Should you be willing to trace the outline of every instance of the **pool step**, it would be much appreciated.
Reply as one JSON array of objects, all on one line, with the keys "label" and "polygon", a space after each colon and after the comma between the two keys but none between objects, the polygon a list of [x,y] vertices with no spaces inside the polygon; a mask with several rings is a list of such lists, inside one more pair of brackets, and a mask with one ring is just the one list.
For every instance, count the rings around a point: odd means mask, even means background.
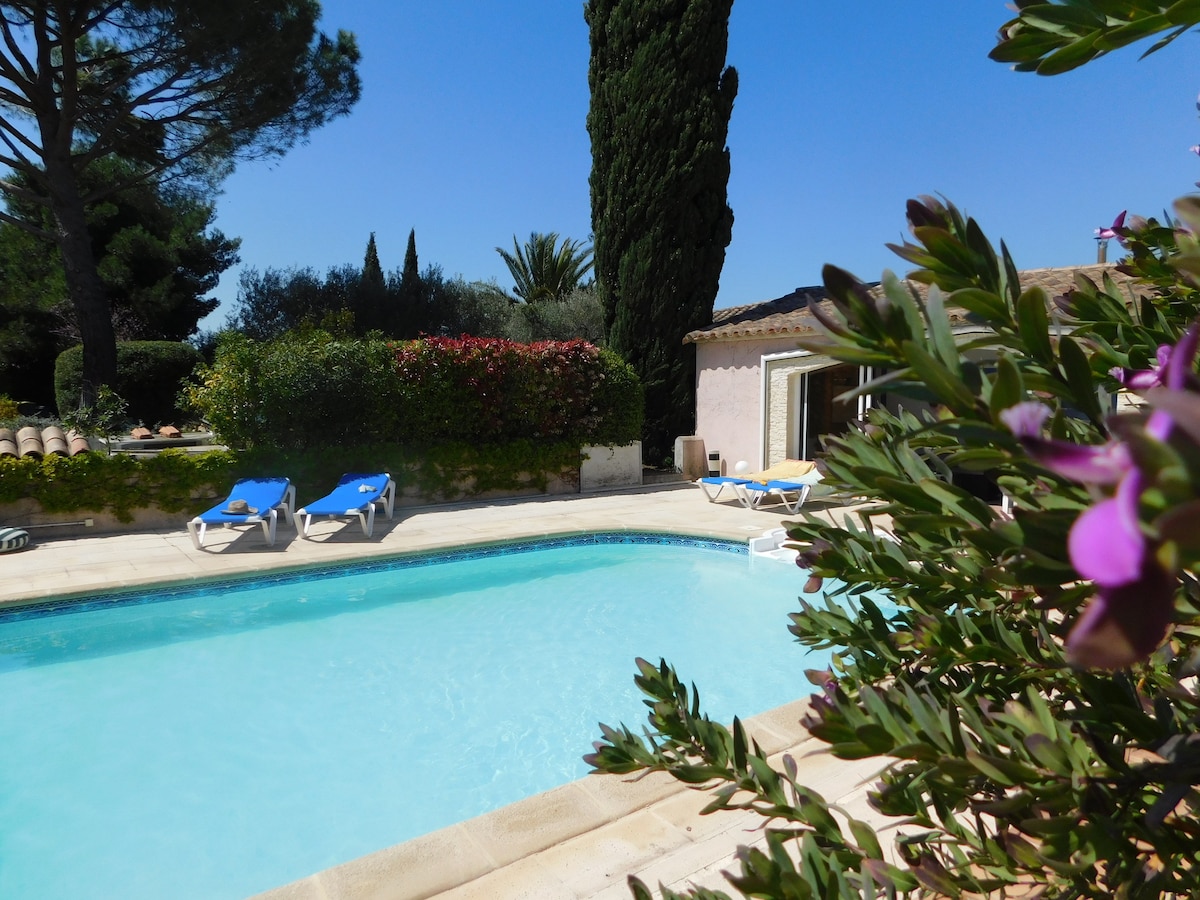
[{"label": "pool step", "polygon": [[781,546],[787,538],[786,530],[781,528],[766,531],[761,536],[749,539],[749,551],[752,558],[771,558],[786,561],[794,561],[798,551]]}]

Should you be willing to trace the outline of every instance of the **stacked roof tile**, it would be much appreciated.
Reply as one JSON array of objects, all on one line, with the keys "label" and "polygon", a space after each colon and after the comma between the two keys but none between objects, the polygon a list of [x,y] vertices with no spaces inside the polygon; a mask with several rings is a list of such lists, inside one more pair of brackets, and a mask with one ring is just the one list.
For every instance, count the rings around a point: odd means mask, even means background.
[{"label": "stacked roof tile", "polygon": [[59,426],[49,426],[42,429],[31,425],[14,430],[10,428],[0,428],[0,457],[29,457],[40,458],[51,455],[58,455],[71,457],[90,450],[88,440],[74,431],[66,432]]}]

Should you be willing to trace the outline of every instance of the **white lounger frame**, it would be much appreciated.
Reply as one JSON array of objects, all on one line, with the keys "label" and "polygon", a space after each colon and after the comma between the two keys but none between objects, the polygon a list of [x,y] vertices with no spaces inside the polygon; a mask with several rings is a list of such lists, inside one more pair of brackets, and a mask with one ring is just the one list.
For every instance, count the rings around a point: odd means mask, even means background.
[{"label": "white lounger frame", "polygon": [[[278,511],[283,511],[288,526],[294,526],[294,518],[292,510],[295,503],[295,486],[289,484],[281,502],[267,511],[245,517],[244,521],[216,523],[226,528],[246,526],[261,525],[267,545],[272,547],[276,541]],[[198,515],[186,524],[193,543],[197,550],[202,549],[208,524]]]},{"label": "white lounger frame", "polygon": [[[341,513],[328,513],[316,514],[330,518],[348,518],[352,516],[357,516],[364,534],[367,538],[372,536],[377,505],[382,505],[389,520],[393,518],[396,488],[394,480],[389,478],[381,497],[363,507],[348,509]],[[303,537],[308,538],[310,528],[314,515],[302,508],[299,512],[303,519],[301,533]]]}]

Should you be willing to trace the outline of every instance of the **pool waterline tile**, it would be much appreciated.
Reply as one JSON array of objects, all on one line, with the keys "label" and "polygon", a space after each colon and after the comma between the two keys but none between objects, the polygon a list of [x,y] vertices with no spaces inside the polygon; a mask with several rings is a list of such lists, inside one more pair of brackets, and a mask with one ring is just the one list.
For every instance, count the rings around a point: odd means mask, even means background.
[{"label": "pool waterline tile", "polygon": [[352,558],[341,561],[257,574],[244,573],[225,578],[211,578],[181,582],[159,582],[151,592],[141,585],[130,588],[125,586],[138,569],[129,563],[111,564],[89,574],[118,585],[117,589],[47,601],[0,605],[0,621],[24,619],[124,605],[139,605],[167,601],[208,591],[230,592],[267,584],[290,584],[338,577],[352,572],[356,574],[411,569],[500,556],[509,556],[559,548],[614,544],[638,544],[687,547],[747,556],[746,544],[729,540],[637,531],[598,531],[582,534],[473,544],[466,547],[409,553],[386,557]]}]

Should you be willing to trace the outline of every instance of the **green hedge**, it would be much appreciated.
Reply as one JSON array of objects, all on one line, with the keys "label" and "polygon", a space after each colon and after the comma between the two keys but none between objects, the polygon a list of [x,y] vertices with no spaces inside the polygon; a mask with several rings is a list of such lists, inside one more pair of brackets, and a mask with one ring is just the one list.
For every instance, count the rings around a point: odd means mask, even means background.
[{"label": "green hedge", "polygon": [[[180,424],[186,417],[185,411],[178,408],[177,399],[185,382],[202,360],[199,350],[186,343],[162,341],[133,341],[117,343],[117,381],[110,387],[128,404],[128,415],[134,420],[153,427],[165,424]],[[56,400],[60,416],[79,407],[82,388],[83,354],[81,345],[62,352],[56,361],[54,381]]]},{"label": "green hedge", "polygon": [[448,445],[506,445],[521,441],[572,444],[626,444],[641,437],[642,391],[634,371],[614,354],[582,341],[521,344],[503,340],[426,338],[403,342],[340,339],[322,332],[305,332],[262,343],[231,334],[219,344],[213,364],[199,368],[199,382],[189,389],[189,400],[225,443],[235,447],[301,450],[329,445],[393,444],[423,450]]},{"label": "green hedge", "polygon": [[0,457],[0,503],[13,503],[26,498],[35,499],[47,513],[68,513],[81,511],[110,512],[121,521],[131,521],[135,510],[155,507],[166,512],[193,513],[212,504],[193,499],[193,493],[201,496],[222,495],[232,484],[240,467],[236,455],[223,450],[192,456],[179,449],[170,449],[154,456],[138,457],[120,454],[83,453],[71,458],[49,455],[43,458]]},{"label": "green hedge", "polygon": [[212,505],[213,498],[224,497],[237,478],[286,475],[296,484],[299,504],[325,495],[346,471],[390,471],[400,492],[413,486],[427,500],[477,495],[493,491],[546,490],[549,476],[576,468],[580,462],[578,446],[521,441],[499,447],[480,448],[454,444],[415,452],[394,444],[320,448],[286,452],[268,448],[248,452],[212,451],[195,455],[175,448],[147,457],[86,453],[73,457],[20,458],[0,457],[0,505],[34,498],[47,513],[110,512],[120,521],[131,521],[135,510],[152,507],[189,516]]}]

